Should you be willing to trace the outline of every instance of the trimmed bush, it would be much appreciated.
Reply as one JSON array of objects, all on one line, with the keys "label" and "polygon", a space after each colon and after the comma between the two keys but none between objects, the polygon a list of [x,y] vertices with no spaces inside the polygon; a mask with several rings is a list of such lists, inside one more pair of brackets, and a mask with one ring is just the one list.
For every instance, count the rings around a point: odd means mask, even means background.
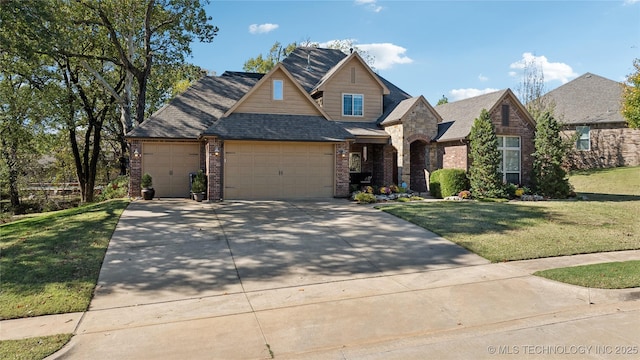
[{"label": "trimmed bush", "polygon": [[465,170],[459,169],[438,169],[431,174],[430,179],[430,189],[431,195],[437,198],[443,198],[456,195],[464,190],[469,189],[469,182]]},{"label": "trimmed bush", "polygon": [[376,196],[370,193],[362,192],[361,193],[357,193],[354,198],[354,199],[360,203],[376,203]]}]

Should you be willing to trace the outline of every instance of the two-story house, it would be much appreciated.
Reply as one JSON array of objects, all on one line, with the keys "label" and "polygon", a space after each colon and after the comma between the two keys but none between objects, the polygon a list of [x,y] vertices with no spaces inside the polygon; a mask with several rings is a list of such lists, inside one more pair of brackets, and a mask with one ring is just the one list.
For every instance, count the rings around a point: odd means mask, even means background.
[{"label": "two-story house", "polygon": [[[444,134],[442,122],[454,122],[458,119],[444,119],[423,96],[413,97],[375,73],[357,53],[345,54],[339,50],[300,47],[266,74],[227,72],[220,76],[203,78],[156,113],[127,135],[131,148],[131,195],[136,197],[140,190],[140,179],[143,173],[152,174],[157,197],[189,197],[189,175],[202,168],[208,177],[207,195],[210,200],[235,199],[289,199],[347,197],[351,190],[365,184],[385,185],[405,183],[413,190],[426,191],[425,169],[431,171],[443,166],[442,150],[436,139]],[[508,91],[507,96],[495,99],[500,103],[514,103],[518,100]],[[527,150],[532,136],[527,135],[522,140],[528,144],[521,149]],[[522,112],[522,105],[513,108]],[[525,131],[533,131],[528,124]],[[529,166],[520,161],[518,166]]]}]

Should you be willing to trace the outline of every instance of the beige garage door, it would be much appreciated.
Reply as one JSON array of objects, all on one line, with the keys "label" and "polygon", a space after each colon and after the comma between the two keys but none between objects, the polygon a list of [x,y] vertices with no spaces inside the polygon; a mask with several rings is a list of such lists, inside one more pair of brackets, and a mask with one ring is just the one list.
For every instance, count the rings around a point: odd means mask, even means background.
[{"label": "beige garage door", "polygon": [[143,164],[143,173],[149,173],[153,179],[153,186],[156,192],[155,197],[176,197],[185,198],[189,197],[189,173],[198,171],[200,168],[200,157],[199,150],[200,148],[198,143],[144,143],[142,160]]},{"label": "beige garage door", "polygon": [[293,199],[334,197],[334,145],[323,143],[240,142],[225,142],[224,199]]}]

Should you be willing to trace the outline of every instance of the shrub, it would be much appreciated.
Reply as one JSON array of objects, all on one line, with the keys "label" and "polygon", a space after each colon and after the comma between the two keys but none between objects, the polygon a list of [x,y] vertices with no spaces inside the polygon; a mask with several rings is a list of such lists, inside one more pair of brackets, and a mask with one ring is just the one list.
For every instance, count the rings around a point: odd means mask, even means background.
[{"label": "shrub", "polygon": [[128,189],[129,177],[124,175],[119,176],[104,187],[99,197],[99,201],[103,201],[112,199],[121,198],[127,197],[128,193]]},{"label": "shrub", "polygon": [[365,192],[361,192],[361,193],[356,194],[354,198],[355,200],[361,203],[374,203],[376,202],[376,198],[373,194]]},{"label": "shrub", "polygon": [[482,109],[479,117],[475,119],[469,136],[470,142],[470,155],[471,165],[469,171],[469,178],[471,186],[471,191],[476,198],[488,197],[491,198],[499,198],[507,196],[502,180],[502,176],[499,171],[501,160],[501,154],[498,148],[498,141],[493,123],[487,110]]},{"label": "shrub", "polygon": [[537,192],[542,195],[557,198],[565,198],[569,196],[572,190],[569,183],[567,175],[562,165],[570,146],[563,140],[560,134],[561,126],[559,122],[555,120],[549,112],[547,112],[538,117],[536,126],[534,162],[533,167],[534,182]]},{"label": "shrub", "polygon": [[465,171],[461,169],[438,169],[431,174],[430,179],[430,191],[433,196],[439,198],[444,198],[450,196],[457,195],[462,191],[469,188],[469,181]]},{"label": "shrub", "polygon": [[150,174],[146,173],[142,176],[141,181],[141,186],[143,189],[146,188],[152,188],[152,177]]},{"label": "shrub", "polygon": [[193,180],[192,185],[191,191],[194,193],[202,193],[206,191],[206,184],[205,186],[206,179],[204,174],[202,170],[199,170],[196,174]]}]

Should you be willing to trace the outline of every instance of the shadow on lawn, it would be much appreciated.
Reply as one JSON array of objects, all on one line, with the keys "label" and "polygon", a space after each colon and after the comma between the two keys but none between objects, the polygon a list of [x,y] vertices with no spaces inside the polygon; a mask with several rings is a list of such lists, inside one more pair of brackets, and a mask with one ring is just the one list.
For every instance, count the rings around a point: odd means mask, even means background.
[{"label": "shadow on lawn", "polygon": [[640,195],[623,195],[613,194],[593,193],[589,193],[582,192],[578,193],[578,197],[586,197],[584,201],[592,201],[613,202],[639,201],[640,201]]},{"label": "shadow on lawn", "polygon": [[548,210],[536,207],[511,203],[477,202],[437,202],[418,204],[409,206],[395,205],[382,207],[383,210],[442,235],[462,235],[466,234],[475,235],[487,233],[499,233],[520,228],[551,216]]}]

